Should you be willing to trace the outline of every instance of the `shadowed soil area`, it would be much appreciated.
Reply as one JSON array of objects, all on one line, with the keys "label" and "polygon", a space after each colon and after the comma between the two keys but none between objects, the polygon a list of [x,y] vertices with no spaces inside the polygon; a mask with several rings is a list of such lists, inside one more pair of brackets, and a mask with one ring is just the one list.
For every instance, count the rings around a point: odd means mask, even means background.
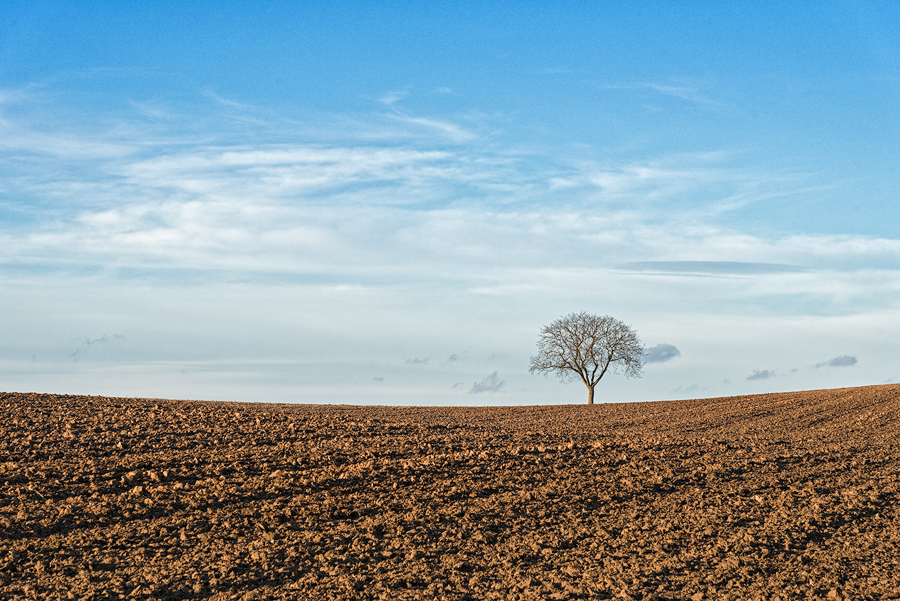
[{"label": "shadowed soil area", "polygon": [[0,393],[0,599],[505,599],[900,599],[900,384],[879,386],[698,400],[596,405],[492,408],[277,405]]}]

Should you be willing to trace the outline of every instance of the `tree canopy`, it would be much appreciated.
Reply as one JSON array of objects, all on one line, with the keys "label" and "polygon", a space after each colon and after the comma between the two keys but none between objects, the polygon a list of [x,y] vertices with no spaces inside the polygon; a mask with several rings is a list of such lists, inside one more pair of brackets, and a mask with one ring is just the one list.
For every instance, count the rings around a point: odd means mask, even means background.
[{"label": "tree canopy", "polygon": [[538,344],[538,354],[530,358],[530,373],[556,373],[564,383],[578,376],[589,390],[588,403],[594,404],[594,387],[608,371],[623,372],[626,377],[640,377],[643,364],[644,348],[635,331],[622,322],[609,316],[601,316],[582,312],[567,315],[542,328]]}]

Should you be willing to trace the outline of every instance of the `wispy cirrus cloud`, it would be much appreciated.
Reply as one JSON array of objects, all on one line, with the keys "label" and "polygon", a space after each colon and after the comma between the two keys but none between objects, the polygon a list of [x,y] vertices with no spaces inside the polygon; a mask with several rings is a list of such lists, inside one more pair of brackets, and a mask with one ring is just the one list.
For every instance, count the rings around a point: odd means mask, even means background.
[{"label": "wispy cirrus cloud", "polygon": [[672,274],[695,275],[750,275],[805,272],[809,270],[800,266],[775,263],[758,263],[731,261],[637,261],[623,264],[620,268],[626,270]]},{"label": "wispy cirrus cloud", "polygon": [[646,83],[641,85],[646,88],[657,92],[661,94],[677,98],[683,100],[696,106],[701,109],[723,114],[744,114],[735,104],[715,99],[700,90],[697,86],[686,85],[651,83]]},{"label": "wispy cirrus cloud", "polygon": [[[260,127],[236,120],[213,121],[215,126],[200,132],[189,129],[193,117],[169,107],[163,124],[145,125],[144,115],[86,135],[89,142],[124,149],[84,157],[43,155],[12,147],[0,147],[0,173],[14,175],[27,163],[30,177],[4,177],[5,198],[40,198],[43,204],[22,201],[14,207],[22,219],[0,224],[3,265],[96,269],[133,278],[162,273],[204,273],[206,278],[252,280],[268,273],[273,281],[390,288],[416,282],[469,294],[496,297],[573,298],[583,290],[600,291],[603,280],[647,303],[709,301],[748,302],[765,311],[844,311],[860,302],[890,306],[900,285],[900,240],[861,235],[762,235],[722,224],[713,209],[725,195],[753,202],[754,195],[768,195],[767,176],[736,164],[728,153],[679,154],[644,160],[546,160],[534,148],[483,146],[476,137],[449,147],[442,132],[414,124],[415,120],[442,122],[443,118],[375,114],[344,122],[333,140],[283,120],[267,124],[280,141],[249,144],[240,138]],[[17,113],[6,120],[27,139],[37,126]],[[59,124],[44,130],[50,136],[78,136]],[[246,107],[216,102],[223,110],[240,111]],[[422,136],[406,135],[411,126]]]},{"label": "wispy cirrus cloud", "polygon": [[390,91],[379,97],[378,100],[381,103],[388,106],[392,106],[404,98],[409,94],[409,89],[403,89],[401,90],[396,90]]},{"label": "wispy cirrus cloud", "polygon": [[410,116],[399,113],[389,114],[388,118],[436,133],[456,143],[471,141],[478,136],[473,132],[464,128],[458,124],[447,120],[423,117]]},{"label": "wispy cirrus cloud", "polygon": [[729,195],[746,192],[749,187],[757,187],[763,182],[757,182],[751,173],[725,166],[723,162],[727,157],[722,153],[691,153],[617,165],[585,164],[581,166],[579,177],[587,184],[599,188],[603,193],[603,197],[612,200],[618,200],[630,195],[639,195],[647,202],[654,202],[691,195],[702,194],[704,190],[716,190],[725,185],[731,188]]},{"label": "wispy cirrus cloud", "polygon": [[675,81],[668,82],[650,82],[607,84],[603,87],[608,89],[627,90],[648,90],[664,96],[681,100],[699,109],[713,113],[727,115],[744,115],[745,111],[733,103],[717,99],[712,95],[701,88],[709,86],[702,86],[695,82]]}]

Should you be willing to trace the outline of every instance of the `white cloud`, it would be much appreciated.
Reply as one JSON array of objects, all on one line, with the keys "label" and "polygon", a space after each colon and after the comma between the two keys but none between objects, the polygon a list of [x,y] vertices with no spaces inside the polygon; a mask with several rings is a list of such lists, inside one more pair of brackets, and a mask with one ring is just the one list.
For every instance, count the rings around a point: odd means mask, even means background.
[{"label": "white cloud", "polygon": [[647,363],[657,363],[666,362],[681,356],[680,351],[673,345],[665,343],[661,343],[647,349],[646,348],[644,362]]},{"label": "white cloud", "polygon": [[690,395],[695,393],[704,391],[708,390],[708,387],[697,385],[699,384],[693,384],[686,386],[679,386],[671,391],[672,394],[677,394],[680,396]]},{"label": "white cloud", "polygon": [[745,114],[742,110],[732,103],[716,99],[703,92],[696,83],[688,82],[670,82],[664,83],[649,82],[645,83],[621,84],[609,84],[604,87],[608,89],[633,90],[651,90],[665,96],[679,99],[691,104],[700,109],[719,114],[735,116]]},{"label": "white cloud", "polygon": [[470,141],[476,138],[476,134],[450,121],[421,117],[411,117],[397,113],[388,115],[388,117],[407,124],[415,125],[440,134],[445,137],[455,142],[463,142]]},{"label": "white cloud", "polygon": [[[895,356],[897,313],[900,308],[900,240],[861,235],[767,234],[722,221],[722,205],[750,204],[772,193],[769,175],[739,166],[725,153],[662,156],[654,159],[571,160],[551,152],[484,142],[464,120],[428,115],[359,116],[341,122],[334,137],[282,122],[261,126],[222,120],[192,136],[178,134],[191,120],[164,106],[169,124],[153,131],[129,122],[84,136],[53,123],[37,133],[36,121],[2,115],[9,138],[0,137],[0,172],[7,220],[0,222],[2,284],[17,291],[0,302],[4,329],[17,337],[1,353],[7,359],[56,356],[67,362],[72,339],[86,332],[127,332],[136,372],[168,387],[166,378],[147,375],[140,364],[182,354],[192,361],[272,359],[271,370],[285,378],[285,390],[320,373],[289,374],[286,361],[317,361],[325,386],[343,377],[336,366],[350,347],[356,364],[376,361],[360,378],[359,399],[406,390],[445,390],[483,376],[464,369],[494,352],[507,380],[494,373],[473,384],[471,392],[504,389],[496,398],[546,402],[581,397],[580,391],[560,391],[527,378],[527,357],[541,323],[578,309],[609,313],[635,326],[642,336],[690,344],[691,353],[677,362],[686,382],[698,382],[692,392],[720,393],[722,378],[747,387],[745,366],[764,360],[776,365],[806,364],[855,348],[881,346],[852,370],[805,370],[836,384],[891,376],[877,357]],[[611,399],[659,398],[673,389],[660,368],[631,384],[603,380]],[[449,359],[406,366],[412,336],[416,347]],[[259,384],[257,364],[246,368],[246,395]],[[806,372],[796,375],[797,385],[817,385]],[[464,362],[451,359],[459,348],[471,349]],[[37,387],[43,380],[16,378],[21,386]],[[283,128],[273,137],[255,127]],[[216,101],[224,110],[253,110]],[[265,141],[248,143],[248,131]],[[674,356],[667,346],[658,356]]]},{"label": "white cloud", "polygon": [[389,92],[380,97],[378,101],[386,105],[391,106],[404,98],[408,95],[408,89],[398,90]]},{"label": "white cloud", "polygon": [[835,357],[825,362],[816,364],[816,368],[825,366],[832,367],[845,367],[857,365],[858,361],[856,357],[847,355],[840,355],[842,356]]},{"label": "white cloud", "polygon": [[701,91],[696,86],[648,83],[643,86],[659,93],[677,98],[689,102],[702,109],[723,114],[742,114],[741,110],[733,104],[713,99]]},{"label": "white cloud", "polygon": [[771,273],[789,273],[809,271],[801,266],[772,263],[755,263],[732,261],[640,261],[623,264],[620,268],[627,270],[690,275],[751,275]]},{"label": "white cloud", "polygon": [[469,392],[471,394],[476,394],[486,392],[498,392],[506,383],[505,379],[500,381],[497,370],[491,374],[487,376],[479,382],[474,383]]},{"label": "white cloud", "polygon": [[776,376],[775,372],[771,370],[764,370],[760,371],[755,369],[751,375],[747,376],[746,380],[752,381],[755,380],[762,380],[771,378]]}]

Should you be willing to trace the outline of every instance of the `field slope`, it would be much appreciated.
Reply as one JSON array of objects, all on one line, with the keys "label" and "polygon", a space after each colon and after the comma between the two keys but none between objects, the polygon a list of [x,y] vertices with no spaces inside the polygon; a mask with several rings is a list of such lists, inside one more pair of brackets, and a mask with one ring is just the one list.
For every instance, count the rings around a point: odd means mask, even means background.
[{"label": "field slope", "polygon": [[684,401],[566,406],[467,408],[273,405],[0,393],[0,599],[519,599],[900,599],[900,384],[867,387]]}]

